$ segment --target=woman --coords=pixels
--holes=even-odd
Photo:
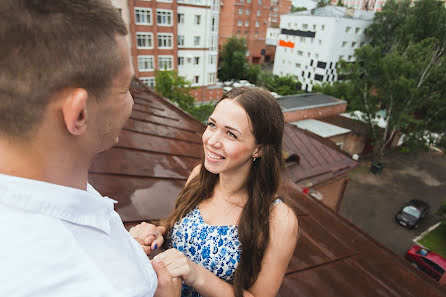
[[[282,139],[284,123],[282,112],[277,102],[268,91],[258,88],[235,88],[219,101],[209,119],[207,128],[202,137],[204,153],[204,159],[191,173],[185,187],[180,193],[173,212],[161,226],[143,223],[131,229],[130,233],[141,243],[148,254],[163,243],[163,235],[167,235],[167,245],[170,249],[154,257],[154,261],[162,260],[173,277],[182,277],[184,282],[182,296],[275,296],[281,284],[296,243],[298,231],[297,219],[292,209],[277,196],[280,180],[282,161]]]

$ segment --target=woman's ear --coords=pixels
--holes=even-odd
[[[66,93],[66,97],[62,109],[63,116],[66,127],[70,134],[75,135],[80,135],[86,132],[87,126],[87,106],[88,92],[84,89],[79,88],[70,90]]]
[[[259,144],[252,155],[253,158],[258,158],[262,155],[263,149],[262,151],[262,146],[260,145]]]

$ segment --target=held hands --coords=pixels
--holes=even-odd
[[[164,240],[163,236],[155,225],[143,222],[135,226],[130,229],[129,232],[134,239],[138,241],[141,246],[146,254],[149,255],[163,244]]]
[[[153,259],[153,261],[163,261],[167,269],[172,277],[181,277],[186,285],[194,287],[194,285],[198,280],[198,274],[199,266],[192,261],[181,252],[176,249],[172,248],[165,251],[157,255]]]
[[[155,261],[157,262],[152,261],[152,265],[157,275],[158,279],[158,285],[154,297],[180,297],[181,293],[182,282],[181,278],[177,277],[172,277],[168,271],[166,267],[162,261]]]

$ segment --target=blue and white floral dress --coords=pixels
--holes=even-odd
[[[201,265],[225,281],[232,281],[237,266],[239,262],[241,251],[241,247],[238,235],[237,225],[225,226],[216,226],[205,224],[198,207],[196,207],[178,222],[173,227],[169,237],[169,247],[175,248],[183,253],[194,262]],[[200,296],[193,288],[183,285],[182,292],[182,297],[191,296],[196,297]]]
[[[195,207],[183,218],[173,226],[169,236],[169,248],[175,248],[183,253],[194,262],[204,267],[220,278],[226,281],[232,281],[236,269],[240,259],[241,251],[241,246],[238,235],[238,225],[222,226],[215,226],[206,224],[201,215],[199,208]],[[183,284],[182,291],[182,297],[197,297],[201,296],[192,288]],[[272,207],[283,200],[277,198],[273,203]]]

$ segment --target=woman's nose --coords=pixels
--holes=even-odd
[[[218,132],[212,132],[208,140],[208,144],[215,147],[215,146],[219,146],[220,144],[220,133]]]

